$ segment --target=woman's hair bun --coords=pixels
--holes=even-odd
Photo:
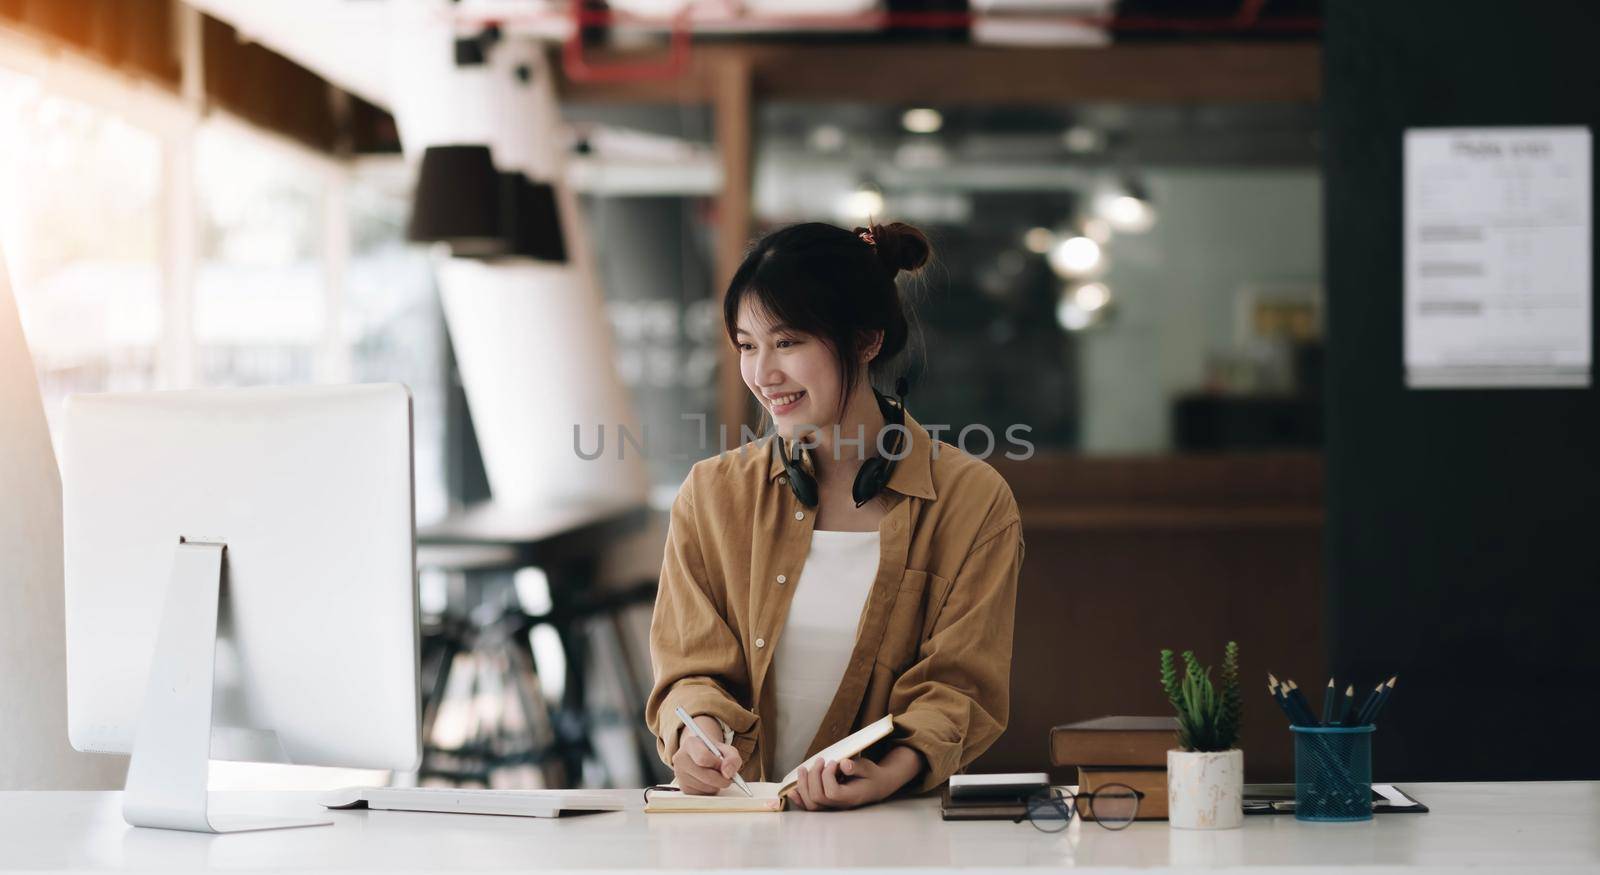
[[[902,271],[916,271],[927,263],[932,253],[931,245],[925,234],[914,226],[899,222],[893,222],[886,225],[872,225],[870,229],[857,227],[857,232],[870,230],[879,260],[892,275]]]

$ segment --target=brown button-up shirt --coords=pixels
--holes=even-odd
[[[1024,551],[1018,508],[1009,487],[990,465],[931,435],[907,414],[911,450],[896,464],[885,493],[891,505],[880,524],[881,557],[845,673],[806,756],[888,713],[898,725],[892,741],[920,752],[928,769],[905,789],[918,793],[938,786],[988,748],[1007,726],[1016,585]],[[691,715],[713,715],[733,730],[747,780],[776,780],[798,763],[772,763],[775,702],[772,661],[810,545],[816,512],[793,497],[770,435],[694,464],[674,502],[650,636],[655,679],[645,712],[662,760],[670,764],[679,740],[678,706]]]

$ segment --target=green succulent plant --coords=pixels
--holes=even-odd
[[[1231,640],[1226,646],[1221,669],[1220,691],[1212,684],[1211,667],[1201,666],[1192,651],[1183,651],[1184,670],[1181,678],[1174,665],[1173,651],[1164,648],[1160,653],[1161,681],[1166,694],[1176,711],[1179,725],[1179,746],[1188,751],[1225,751],[1234,748],[1238,740],[1242,705],[1238,680],[1238,645]]]

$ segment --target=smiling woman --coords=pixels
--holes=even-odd
[[[905,408],[903,379],[893,401],[873,387],[906,347],[910,328],[895,277],[926,265],[932,250],[921,231],[901,223],[854,230],[810,222],[779,229],[755,243],[724,296],[725,328],[739,353],[742,378],[775,423],[774,433],[694,466],[675,499],[650,639],[656,679],[645,713],[662,755],[687,793],[722,793],[735,775],[764,781],[800,766],[790,800],[806,810],[850,808],[937,786],[988,748],[1007,725],[1015,586],[1024,552],[1018,508],[1005,481],[986,463],[932,438]],[[823,747],[886,715],[894,717],[894,734],[859,757],[822,762]],[[699,741],[680,743],[679,707],[718,743],[716,755]]]
[[[843,418],[852,390],[865,367],[877,378],[906,346],[910,328],[895,280],[899,272],[920,270],[933,254],[925,234],[903,222],[850,232],[828,224],[812,222],[790,226],[768,235],[747,257],[724,299],[724,321],[730,338],[741,352],[741,376],[771,416],[796,423],[795,414]],[[811,376],[830,366],[836,381],[831,385],[773,383],[774,371],[758,372],[764,361],[753,353],[769,348],[801,354],[792,360]],[[821,344],[804,350],[806,337],[813,338]]]

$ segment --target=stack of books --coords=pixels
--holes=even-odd
[[[1112,716],[1054,727],[1050,735],[1051,763],[1058,767],[1077,767],[1079,792],[1085,796],[1100,787],[1114,783],[1123,784],[1146,794],[1139,806],[1138,820],[1166,820],[1168,816],[1168,796],[1166,762],[1167,751],[1178,747],[1176,717],[1154,717]],[[1090,817],[1086,804],[1080,806],[1080,813]]]
[[[941,815],[944,820],[1005,820],[1026,817],[1028,813],[1028,798],[1049,790],[1048,776],[1044,773],[1004,773],[1002,774],[955,775],[946,783],[941,800]]]

